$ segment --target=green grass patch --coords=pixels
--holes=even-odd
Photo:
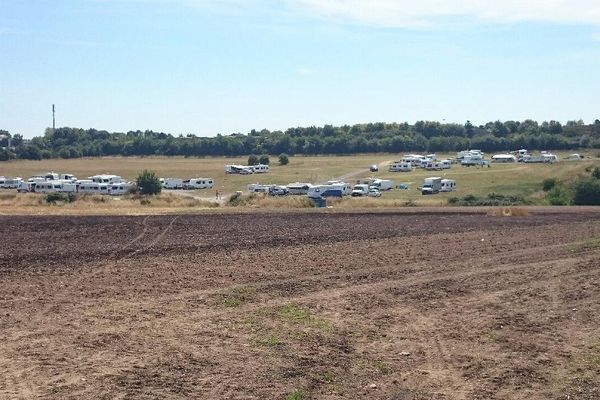
[[[306,398],[305,396],[306,396],[304,391],[300,389],[295,389],[294,391],[290,393],[286,396],[286,400],[302,400]]]

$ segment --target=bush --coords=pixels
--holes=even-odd
[[[449,204],[457,206],[505,206],[524,205],[531,204],[531,202],[520,196],[509,196],[495,193],[491,193],[484,197],[479,197],[472,195],[467,195],[461,198],[459,197],[453,197],[448,200]]]
[[[287,154],[283,153],[281,153],[278,158],[279,164],[282,165],[287,165],[289,162],[289,158]]]
[[[50,193],[45,196],[45,199],[46,203],[51,204],[55,204],[59,202],[67,203],[71,203],[75,201],[77,197],[75,193],[62,193],[56,192],[54,193]]]
[[[600,205],[600,179],[590,178],[588,179],[581,179],[573,184],[573,204],[578,205]]]
[[[270,160],[268,155],[262,155],[261,157],[260,155],[259,163],[264,165],[268,165],[270,164]]]
[[[592,173],[592,177],[596,179],[600,179],[600,167],[595,167]]]
[[[560,206],[567,205],[571,204],[572,200],[572,194],[569,189],[561,185],[556,185],[550,189],[546,195],[546,199],[547,199],[550,205]]]
[[[557,181],[555,178],[547,178],[549,179],[545,179],[542,183],[542,187],[543,191],[548,192],[556,186],[558,182]]]
[[[139,174],[136,180],[136,185],[138,186],[140,194],[145,195],[155,195],[161,193],[162,187],[159,179],[155,172],[146,170]]]
[[[257,155],[251,154],[248,158],[248,163],[247,161],[248,166],[251,166],[259,164],[259,158]]]

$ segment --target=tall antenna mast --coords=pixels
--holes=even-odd
[[[52,128],[53,126],[53,132],[55,129],[55,104],[52,104],[52,115],[53,123]]]

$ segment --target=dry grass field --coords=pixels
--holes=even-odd
[[[217,184],[214,190],[201,190],[187,193],[199,199],[214,200],[216,189],[225,195],[241,190],[246,190],[249,183],[286,184],[293,182],[323,182],[331,179],[342,178],[351,184],[360,178],[375,177],[394,180],[395,184],[404,183],[409,185],[409,190],[385,192],[381,199],[348,199],[335,205],[339,209],[400,207],[409,204],[436,206],[446,205],[448,198],[470,194],[484,196],[492,192],[529,197],[536,201],[540,199],[541,182],[548,177],[566,181],[574,179],[588,168],[600,165],[600,159],[591,158],[578,162],[561,162],[554,164],[493,164],[491,168],[482,168],[454,166],[450,170],[438,171],[417,170],[409,173],[389,173],[385,165],[401,157],[394,154],[373,154],[369,155],[341,156],[291,157],[289,166],[280,166],[274,161],[269,174],[244,175],[228,175],[224,173],[224,164],[244,164],[247,158],[118,157],[84,159],[4,162],[0,164],[0,175],[26,177],[46,171],[69,172],[81,178],[100,173],[112,172],[132,181],[142,169],[152,169],[163,177],[213,177]],[[459,186],[456,192],[423,197],[417,189],[425,177],[440,176],[456,180]],[[115,213],[117,209],[129,209],[133,207],[115,201],[103,204],[103,208],[95,205],[99,213]],[[0,213],[10,213],[31,212],[7,200],[0,201]],[[259,207],[286,208],[289,201],[283,199],[260,203]],[[179,205],[172,201],[161,212],[171,212],[175,209],[190,211],[191,207]],[[86,212],[87,206],[71,205],[66,212]],[[370,173],[367,168],[373,164],[381,165],[380,172]],[[153,210],[160,212],[156,204]],[[46,210],[51,214],[57,210]],[[132,210],[122,210],[124,214]],[[140,208],[139,213],[147,212]],[[564,158],[567,154],[559,154]]]
[[[368,399],[420,400],[431,399],[574,399],[600,399],[600,336],[597,317],[600,313],[600,213],[598,209],[568,208],[537,211],[514,217],[489,216],[474,209],[447,208],[442,213],[420,208],[401,213],[264,213],[127,217],[0,217],[0,398],[13,399]]]

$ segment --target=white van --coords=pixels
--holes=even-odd
[[[392,181],[388,180],[377,179],[373,181],[369,187],[370,188],[375,188],[379,190],[380,191],[387,191],[392,189],[394,185]]]

